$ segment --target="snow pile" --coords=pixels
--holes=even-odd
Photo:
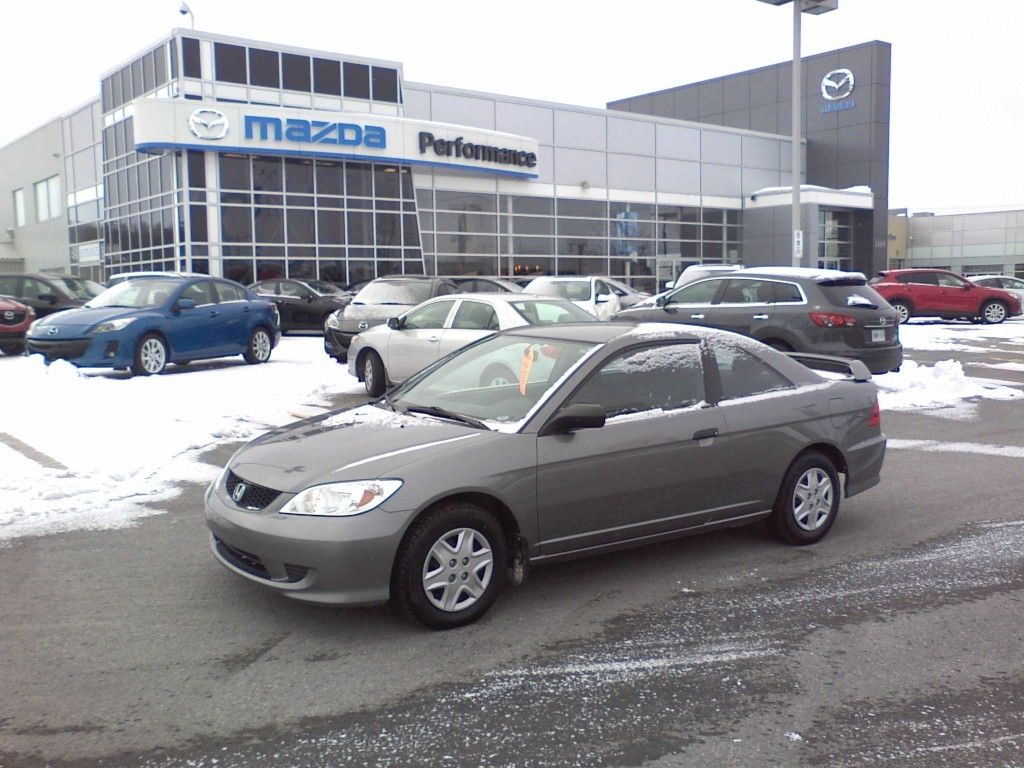
[[[978,399],[1012,400],[1024,398],[1024,391],[965,376],[962,365],[959,361],[947,360],[941,361],[932,366],[920,365],[912,361],[905,360],[900,371],[872,378],[879,390],[879,402],[882,410],[903,410],[950,407],[963,400]]]
[[[143,505],[173,498],[181,481],[206,482],[216,477],[217,469],[196,459],[204,451],[221,443],[251,439],[267,430],[323,411],[329,404],[328,396],[362,389],[346,370],[325,355],[319,337],[285,338],[265,365],[248,366],[238,357],[193,364],[187,367],[171,366],[163,376],[130,378],[109,372],[85,374],[62,360],[46,366],[40,356],[2,361],[3,396],[0,400],[0,432],[30,447],[29,457],[0,443],[0,540],[76,529],[121,527],[140,517],[160,512]]]
[[[999,325],[987,325],[920,320],[916,319],[899,327],[900,340],[906,350],[978,352],[987,351],[993,343],[1001,342],[1024,345],[1024,320],[1020,319],[1009,320]]]

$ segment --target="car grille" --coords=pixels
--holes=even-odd
[[[29,354],[43,354],[47,360],[68,359],[74,359],[82,356],[86,351],[90,343],[90,339],[55,341],[28,339],[27,344]]]
[[[25,321],[26,314],[24,311],[0,311],[0,325],[17,325]]]
[[[237,505],[246,509],[254,511],[262,510],[271,503],[280,495],[278,491],[243,480],[234,473],[229,470],[226,481],[226,490],[228,494]],[[237,487],[241,482],[246,486],[240,498],[236,499],[234,494]]]
[[[227,544],[221,539],[215,536],[216,547],[219,554],[226,560],[241,570],[264,580],[273,581],[269,572],[258,556]],[[307,576],[310,568],[286,563],[284,566],[287,576],[284,583],[297,583]]]

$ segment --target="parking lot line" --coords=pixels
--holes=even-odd
[[[961,442],[945,442],[933,440],[889,439],[887,443],[887,448],[898,449],[920,450],[931,452],[969,453],[1014,458],[1024,458],[1024,446],[1014,446]]]
[[[0,443],[4,444],[44,467],[50,469],[67,470],[67,467],[49,456],[35,449],[17,438],[5,433],[0,432]]]

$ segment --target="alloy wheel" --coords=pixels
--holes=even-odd
[[[451,613],[461,611],[475,604],[483,595],[491,580],[494,560],[491,545],[484,535],[472,528],[457,528],[447,532],[437,539],[429,550],[424,562],[422,572],[422,583],[424,591],[430,603],[440,610]]]
[[[264,362],[269,358],[271,351],[271,344],[269,336],[265,331],[259,330],[253,335],[251,345],[253,357],[259,362]]]
[[[984,307],[984,318],[986,322],[995,324],[1003,321],[1006,316],[1006,310],[1004,306],[997,302],[991,302]]]
[[[792,500],[792,512],[797,525],[805,531],[815,531],[825,523],[832,511],[834,496],[834,490],[831,478],[824,470],[818,467],[813,467],[802,474],[795,487]]]
[[[897,304],[895,308],[898,314],[898,324],[905,324],[910,318],[910,309],[904,304]]]
[[[163,344],[159,339],[153,338],[148,338],[143,343],[140,352],[140,359],[143,370],[148,374],[153,374],[158,373],[165,367],[166,361],[166,350]]]
[[[374,372],[371,357],[367,355],[363,363],[363,372],[364,382],[367,392],[371,392],[375,385],[374,376]]]

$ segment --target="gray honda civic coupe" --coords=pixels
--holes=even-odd
[[[519,584],[528,566],[765,519],[779,539],[798,546],[821,541],[835,522],[842,497],[860,493],[878,484],[885,451],[875,384],[860,361],[776,351],[736,333],[676,324],[584,323],[518,328],[491,336],[445,357],[371,403],[322,415],[271,431],[239,449],[205,495],[206,516],[215,557],[232,572],[302,601],[348,605],[393,603],[400,613],[438,630],[464,625],[484,615],[507,584]],[[481,373],[498,362],[516,372],[513,381],[482,382]],[[832,371],[825,377],[808,366]]]

